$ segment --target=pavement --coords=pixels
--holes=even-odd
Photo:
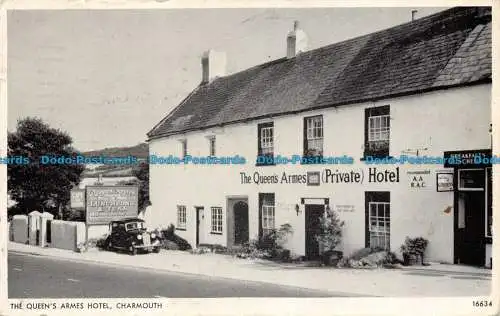
[[[113,267],[91,262],[74,262],[58,258],[26,254],[10,253],[8,257],[8,297],[12,299],[37,298],[125,298],[133,297],[140,298],[206,298],[229,297],[331,297],[350,296],[346,293],[336,293],[263,283],[203,276],[173,272],[130,268],[126,267]]]
[[[145,254],[134,256],[126,254],[91,249],[83,254],[65,250],[50,248],[43,248],[10,242],[8,246],[9,254],[20,253],[54,257],[75,262],[92,262],[115,267],[119,266],[131,268],[184,273],[204,276],[273,284],[322,291],[327,291],[331,293],[347,293],[352,296],[415,297],[483,296],[488,296],[491,292],[491,270],[458,265],[434,264],[430,266],[420,267],[406,267],[402,269],[340,269],[328,267],[312,267],[290,264],[279,264],[257,259],[242,259],[226,255],[208,253],[204,254],[192,254],[188,252],[164,250],[158,254]]]

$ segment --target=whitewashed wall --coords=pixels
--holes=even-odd
[[[300,204],[300,198],[314,197],[329,198],[331,204],[349,204],[354,206],[354,211],[340,214],[346,222],[344,234],[343,250],[348,253],[364,246],[365,222],[364,191],[391,191],[391,249],[396,252],[406,236],[423,236],[430,240],[428,255],[430,260],[453,262],[453,212],[447,214],[443,211],[453,204],[453,192],[436,192],[436,171],[444,169],[441,165],[400,165],[400,183],[381,184],[322,184],[316,187],[299,184],[241,184],[239,173],[243,171],[250,175],[257,171],[262,174],[269,175],[282,173],[301,174],[308,170],[315,171],[327,168],[343,171],[362,170],[366,173],[369,167],[384,169],[395,169],[394,165],[378,166],[368,166],[358,160],[363,156],[364,133],[364,108],[389,104],[391,115],[391,130],[390,151],[392,156],[400,156],[404,150],[428,148],[421,155],[442,156],[444,151],[490,148],[489,125],[491,121],[491,84],[437,91],[419,95],[390,99],[374,103],[365,103],[274,118],[275,144],[275,155],[301,155],[303,150],[303,117],[323,114],[324,124],[324,156],[350,155],[356,159],[354,165],[326,165],[322,166],[284,165],[256,167],[254,160],[257,154],[257,124],[268,120],[233,125],[154,140],[150,144],[150,155],[167,156],[181,156],[181,139],[187,139],[189,154],[193,156],[207,156],[210,150],[207,136],[216,135],[216,156],[226,156],[239,155],[247,159],[247,164],[239,166],[150,165],[150,193],[154,211],[154,222],[166,226],[170,223],[176,224],[176,204],[187,205],[187,230],[177,232],[194,245],[196,217],[194,206],[204,206],[204,235],[200,237],[200,243],[226,244],[227,224],[222,235],[210,235],[210,206],[222,206],[225,217],[227,209],[227,196],[248,196],[250,227],[250,237],[256,237],[258,230],[258,193],[274,192],[276,199],[276,226],[290,222],[295,232],[289,242],[293,252],[303,254],[305,250],[304,213],[296,214],[294,204]],[[421,189],[411,189],[406,171],[429,170],[431,175],[425,176],[428,187]]]

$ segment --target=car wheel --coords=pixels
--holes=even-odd
[[[129,247],[130,253],[132,255],[136,255],[137,253],[137,248],[136,248],[132,246]]]
[[[159,253],[160,251],[160,247],[155,247],[153,250],[154,253]]]
[[[107,250],[112,250],[113,247],[111,242],[110,240],[107,244]]]

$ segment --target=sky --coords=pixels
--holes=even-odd
[[[76,148],[83,151],[111,147],[135,145],[146,140],[146,133],[186,97],[201,82],[201,55],[208,49],[227,52],[227,73],[231,74],[268,61],[284,57],[286,53],[286,35],[292,29],[294,20],[300,21],[300,27],[308,34],[309,50],[411,21],[411,9],[418,9],[417,17],[422,17],[447,8],[398,8],[236,9],[64,10],[8,11],[8,131],[14,131],[18,119],[30,116],[40,117],[51,126],[68,132],[72,137]]]

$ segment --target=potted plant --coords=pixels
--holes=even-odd
[[[336,250],[337,246],[340,245],[342,238],[342,230],[344,225],[344,221],[341,221],[339,216],[336,211],[332,210],[328,207],[324,215],[320,220],[320,232],[316,235],[316,239],[321,249],[323,250],[322,257],[323,264],[329,266],[336,266],[343,256],[343,252]]]
[[[428,244],[428,242],[425,238],[419,237],[414,238],[406,237],[405,241],[400,250],[403,256],[403,260],[405,265],[410,265],[423,264],[424,254]]]

